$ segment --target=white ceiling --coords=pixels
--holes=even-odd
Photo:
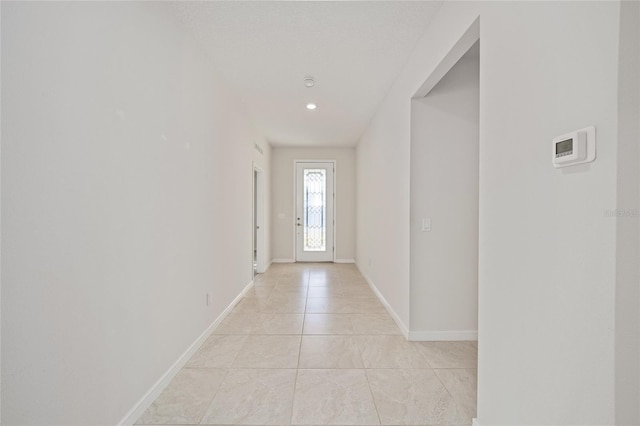
[[[244,103],[257,129],[275,146],[354,146],[357,142],[441,3],[437,1],[202,1],[169,3],[169,9],[188,29],[211,57],[219,74]],[[312,75],[317,82],[313,88],[305,88],[303,78]],[[304,105],[312,101],[319,106],[315,111],[308,111]]]

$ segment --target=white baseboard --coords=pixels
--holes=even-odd
[[[410,331],[377,288],[373,282],[356,263],[358,269],[382,304],[392,317],[400,329],[401,333],[410,341],[461,341],[478,340],[478,334],[477,330],[449,331]]]
[[[273,258],[272,263],[295,263],[295,260],[293,259],[274,259]]]
[[[252,287],[254,281],[251,281],[233,301],[229,305],[207,328],[189,347],[131,409],[117,425],[120,426],[128,426],[134,424],[157,398],[189,360],[197,351],[213,332],[218,325],[222,322]]]
[[[373,282],[362,270],[356,263],[356,266],[361,274],[363,276],[374,293],[394,320],[395,321],[404,337],[408,339],[408,329],[394,310],[377,288]]]
[[[472,421],[472,426],[480,426],[480,424],[477,419],[478,418],[473,418]]]
[[[478,340],[478,332],[473,330],[463,330],[459,331],[409,331],[408,340],[413,341],[461,341]]]
[[[352,264],[356,262],[355,261],[354,259],[336,259],[335,258],[334,263],[348,264]]]

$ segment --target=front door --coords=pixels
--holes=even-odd
[[[334,162],[296,162],[296,261],[308,262],[334,261]]]

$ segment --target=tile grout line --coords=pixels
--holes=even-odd
[[[363,368],[363,369],[367,382],[371,396],[378,419],[379,424],[381,425],[383,424],[379,409],[378,409],[376,400],[374,394],[373,396],[373,391],[369,377],[368,372],[369,369],[365,368]]]
[[[208,404],[206,409],[200,417],[196,424],[200,425],[202,421],[207,414],[220,390],[222,387],[229,374],[230,369],[228,368],[226,369],[225,370],[225,374],[216,390],[213,394],[212,398]]]
[[[383,424],[380,412],[378,408],[378,405],[372,389],[371,382],[369,378],[368,369],[365,364],[364,358],[362,354],[361,346],[360,341],[354,339],[359,356],[362,363],[362,370],[366,378],[369,390],[376,414],[378,418],[378,422],[381,426]],[[348,321],[352,322],[350,316]],[[352,327],[353,329],[353,322]],[[353,336],[356,337],[358,336]]]
[[[306,292],[304,308],[303,313],[303,322],[302,329],[300,333],[300,342],[299,346],[297,363],[296,368],[296,373],[294,383],[293,394],[292,399],[291,412],[289,420],[289,425],[293,425],[293,419],[295,404],[297,387],[299,372],[300,361],[301,357],[302,340],[304,331],[304,327],[306,320],[306,311],[308,296],[309,287],[310,273],[306,286],[307,292]]]
[[[454,402],[455,404],[456,409],[456,413],[458,417],[462,417],[463,413],[460,413],[463,411],[461,406],[457,398],[453,395],[449,389],[444,383],[435,370],[437,369],[432,369],[434,375],[449,395]],[[463,414],[466,416],[466,413]]]

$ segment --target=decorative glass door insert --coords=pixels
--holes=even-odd
[[[334,162],[300,162],[296,161],[296,219],[295,223],[296,237],[296,260],[310,262],[333,261],[333,238],[334,228],[333,213],[334,188],[333,184],[334,178]]]
[[[326,251],[326,170],[322,169],[304,169],[303,174],[304,179],[303,200],[303,251]]]

